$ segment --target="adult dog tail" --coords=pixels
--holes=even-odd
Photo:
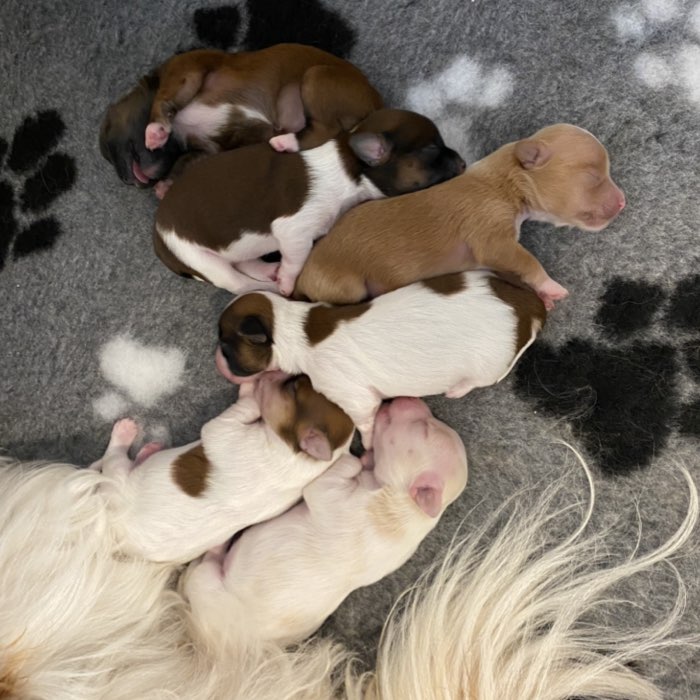
[[[698,494],[689,473],[682,470],[690,492],[688,511],[676,533],[658,548],[642,556],[635,553],[612,567],[600,534],[583,536],[591,516],[594,492],[593,483],[587,470],[591,491],[590,506],[576,531],[563,542],[552,544],[551,532],[557,520],[572,509],[553,507],[562,486],[551,487],[534,507],[526,510],[513,499],[478,531],[454,543],[441,563],[425,574],[399,602],[385,624],[374,672],[346,680],[349,700],[561,700],[586,697],[611,699],[660,700],[660,689],[633,669],[634,665],[669,648],[692,641],[673,636],[685,604],[685,587],[673,565],[666,567],[676,580],[677,592],[674,606],[649,627],[623,630],[618,627],[626,605],[640,607],[632,601],[608,598],[625,579],[667,561],[687,543],[698,520]],[[505,518],[494,539],[487,535]]]

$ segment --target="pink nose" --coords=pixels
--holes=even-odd
[[[427,405],[421,399],[412,397],[400,397],[395,399],[390,403],[389,408],[392,417],[405,417],[426,416],[430,415],[430,411]]]
[[[619,211],[622,211],[626,205],[626,199],[624,193],[620,192],[618,198],[618,205]]]

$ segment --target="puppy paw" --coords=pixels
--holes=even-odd
[[[152,150],[162,147],[168,140],[170,133],[170,129],[161,123],[153,122],[147,125],[145,132],[145,144],[147,149]]]
[[[170,188],[172,184],[172,180],[160,180],[154,185],[153,190],[158,200],[162,200],[167,192]]]
[[[113,427],[110,442],[110,446],[115,447],[130,447],[138,435],[139,428],[136,422],[130,418],[125,418],[116,422]]]
[[[569,293],[565,288],[553,280],[549,278],[545,283],[537,287],[536,291],[538,295],[543,302],[547,310],[550,311],[554,308],[556,301],[559,301],[567,297]]]
[[[279,152],[299,152],[299,143],[295,133],[287,133],[275,136],[270,139],[269,142],[273,149]]]
[[[280,267],[277,276],[277,289],[282,296],[289,297],[292,293],[296,283],[297,275],[282,271]]]

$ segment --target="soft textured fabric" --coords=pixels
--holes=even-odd
[[[564,437],[582,450],[599,480],[597,516],[605,522],[627,522],[625,547],[634,546],[638,505],[649,547],[671,533],[686,511],[686,492],[673,465],[682,460],[700,480],[700,293],[698,223],[700,211],[700,4],[695,0],[592,1],[436,0],[301,0],[250,0],[225,6],[193,0],[23,2],[4,0],[0,16],[0,300],[0,444],[11,456],[90,462],[105,448],[113,418],[128,414],[143,422],[146,437],[181,444],[196,438],[200,425],[235,399],[235,389],[216,373],[213,360],[218,315],[230,298],[226,292],[175,276],[159,262],[152,251],[151,228],[156,201],[152,193],[123,185],[97,149],[98,126],[107,105],[173,52],[197,46],[256,49],[284,40],[311,43],[352,60],[365,71],[390,104],[421,110],[436,120],[448,142],[471,163],[500,145],[560,120],[591,130],[610,151],[613,177],[627,195],[627,208],[607,230],[596,234],[526,223],[521,240],[571,294],[550,316],[545,330],[508,380],[455,401],[431,397],[433,412],[461,432],[471,462],[468,488],[410,562],[393,576],[352,596],[324,628],[368,654],[395,595],[443,550],[463,516],[475,507],[488,513],[517,489],[571,474],[571,489],[587,493],[575,461],[556,440]],[[642,668],[675,699],[700,697],[700,659],[680,649],[670,654],[670,664]],[[627,590],[640,604],[620,626],[664,608],[675,593],[644,578]],[[700,570],[695,552],[677,563],[690,586],[686,629],[700,629]]]

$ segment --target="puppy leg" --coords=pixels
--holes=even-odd
[[[138,434],[139,430],[138,426],[135,421],[129,418],[125,418],[116,422],[113,427],[110,439],[105,453],[101,461],[101,470],[104,474],[113,476],[120,473],[127,474],[131,469],[133,465],[132,461],[128,456],[128,450],[132,445]]]
[[[369,114],[383,106],[383,100],[360,72],[345,66],[314,66],[306,71],[302,79],[301,88],[301,97],[307,119],[307,126],[299,135],[300,149],[305,150],[316,147],[335,137],[341,131],[349,131]]]
[[[259,259],[240,262],[235,263],[234,267],[239,271],[253,279],[269,282],[276,282],[279,267],[279,263],[270,263]]]
[[[183,74],[178,70],[176,61],[171,61],[161,77],[159,88],[155,95],[151,110],[151,121],[147,126],[145,132],[145,145],[150,150],[162,147],[169,138],[172,128],[172,120],[177,112],[190,103],[201,89],[206,72],[201,68],[190,68]]]
[[[381,405],[382,399],[377,393],[371,390],[358,394],[356,387],[349,390],[356,392],[353,396],[351,402],[341,401],[342,406],[355,425],[361,436],[363,447],[367,450],[371,449],[372,445],[374,422],[376,414]]]
[[[547,310],[554,309],[554,302],[563,299],[568,296],[568,291],[549,276],[536,258],[517,242],[504,247],[499,247],[497,252],[492,253],[486,252],[481,254],[475,250],[475,255],[479,264],[493,269],[497,271],[515,275],[535,291],[542,300]]]
[[[202,249],[191,252],[183,262],[212,284],[237,295],[252,291],[274,291],[276,287],[275,283],[256,280],[235,269],[230,262],[213,251]]]
[[[272,225],[272,232],[279,242],[280,252],[282,257],[277,275],[277,287],[280,293],[285,296],[290,296],[294,289],[296,281],[311,251],[315,232],[309,231],[306,226],[294,225],[276,220]]]

